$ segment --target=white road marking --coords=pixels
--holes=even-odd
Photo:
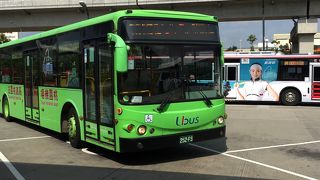
[[[314,178],[297,173],[283,169],[273,166],[269,165],[259,162],[244,158],[229,154],[220,152],[215,150],[204,147],[197,145],[193,144],[189,144],[191,145],[195,147],[196,147],[212,152],[220,154],[226,156],[241,160],[255,164],[266,167],[272,169],[276,170],[292,175],[306,179],[311,180],[316,180],[318,179]]]
[[[268,105],[254,104],[250,105],[242,104],[226,104],[227,107],[238,108],[247,108],[245,107],[253,108],[258,109],[256,108],[262,109],[266,108],[267,109],[273,109],[271,110],[279,109],[277,110],[282,109],[292,109],[292,107],[299,109],[317,109],[317,110],[319,109],[318,104],[315,104],[315,106],[291,106],[275,105]]]
[[[11,172],[15,177],[17,180],[25,180],[25,179],[17,170],[4,155],[0,152],[0,160],[4,162],[4,163]]]
[[[232,153],[240,152],[251,151],[255,150],[268,149],[273,148],[284,147],[293,146],[302,145],[309,144],[320,143],[320,140],[316,140],[318,141],[313,141],[298,143],[286,144],[280,145],[268,146],[255,148],[251,148],[238,150],[234,150],[225,152],[225,154]]]
[[[84,148],[80,149],[83,150],[81,151],[87,154],[93,155],[97,155],[99,154],[89,151],[88,152],[88,148]]]
[[[22,138],[10,139],[6,139],[0,140],[0,142],[5,142],[14,141],[25,140],[36,139],[47,138],[52,136],[37,136],[39,137],[34,137]]]

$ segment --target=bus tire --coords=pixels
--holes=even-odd
[[[11,122],[12,120],[10,116],[10,111],[9,102],[7,98],[8,97],[5,97],[3,98],[2,109],[4,119],[8,122]]]
[[[300,103],[301,99],[300,94],[297,90],[293,89],[288,89],[284,90],[281,94],[281,100],[282,104],[290,106],[298,105],[296,104]]]
[[[68,124],[68,135],[71,146],[75,148],[80,148],[82,143],[81,140],[80,134],[80,130],[79,119],[76,110],[73,108],[72,107],[69,111],[69,112],[66,117]]]

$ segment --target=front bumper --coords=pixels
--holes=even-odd
[[[177,134],[172,135],[168,135],[153,137],[138,138],[134,139],[120,138],[120,152],[124,153],[125,152],[133,152],[151,150],[163,148],[165,147],[176,146],[180,144],[180,137],[191,135],[193,136],[193,141],[191,142],[197,142],[212,139],[223,137],[225,137],[226,127],[226,126],[222,127],[208,130],[196,131]]]

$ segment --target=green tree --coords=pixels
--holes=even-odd
[[[237,46],[233,46],[235,45],[231,46],[226,50],[229,51],[236,51],[237,50]]]
[[[253,44],[257,39],[255,35],[251,34],[250,34],[248,38],[247,39],[247,40],[251,46],[251,51],[254,51],[254,47]]]
[[[0,33],[0,44],[5,43],[10,41],[10,39],[9,39],[4,35],[6,34]]]
[[[279,50],[278,46],[280,43],[280,41],[273,40],[271,43],[275,45],[275,46],[274,50],[277,54]]]
[[[280,45],[279,48],[280,51],[285,54],[290,54],[290,51],[288,43],[284,44],[286,45]]]

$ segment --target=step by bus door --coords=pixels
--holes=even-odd
[[[38,88],[40,75],[39,72],[39,60],[38,55],[35,51],[32,51],[24,53],[25,69],[25,117],[27,121],[37,124],[39,124],[39,107]]]
[[[113,112],[114,112],[113,107],[113,60],[112,52],[110,47],[104,43],[100,43],[97,41],[93,41],[89,42],[85,42],[84,45],[83,53],[85,81],[84,87],[85,121],[85,132],[86,140],[92,140],[101,143],[114,150],[115,143],[114,139],[114,126],[113,121],[114,117]]]
[[[315,63],[313,64],[312,62],[311,66],[312,72],[311,93],[311,99],[314,100],[320,100],[320,63]]]

